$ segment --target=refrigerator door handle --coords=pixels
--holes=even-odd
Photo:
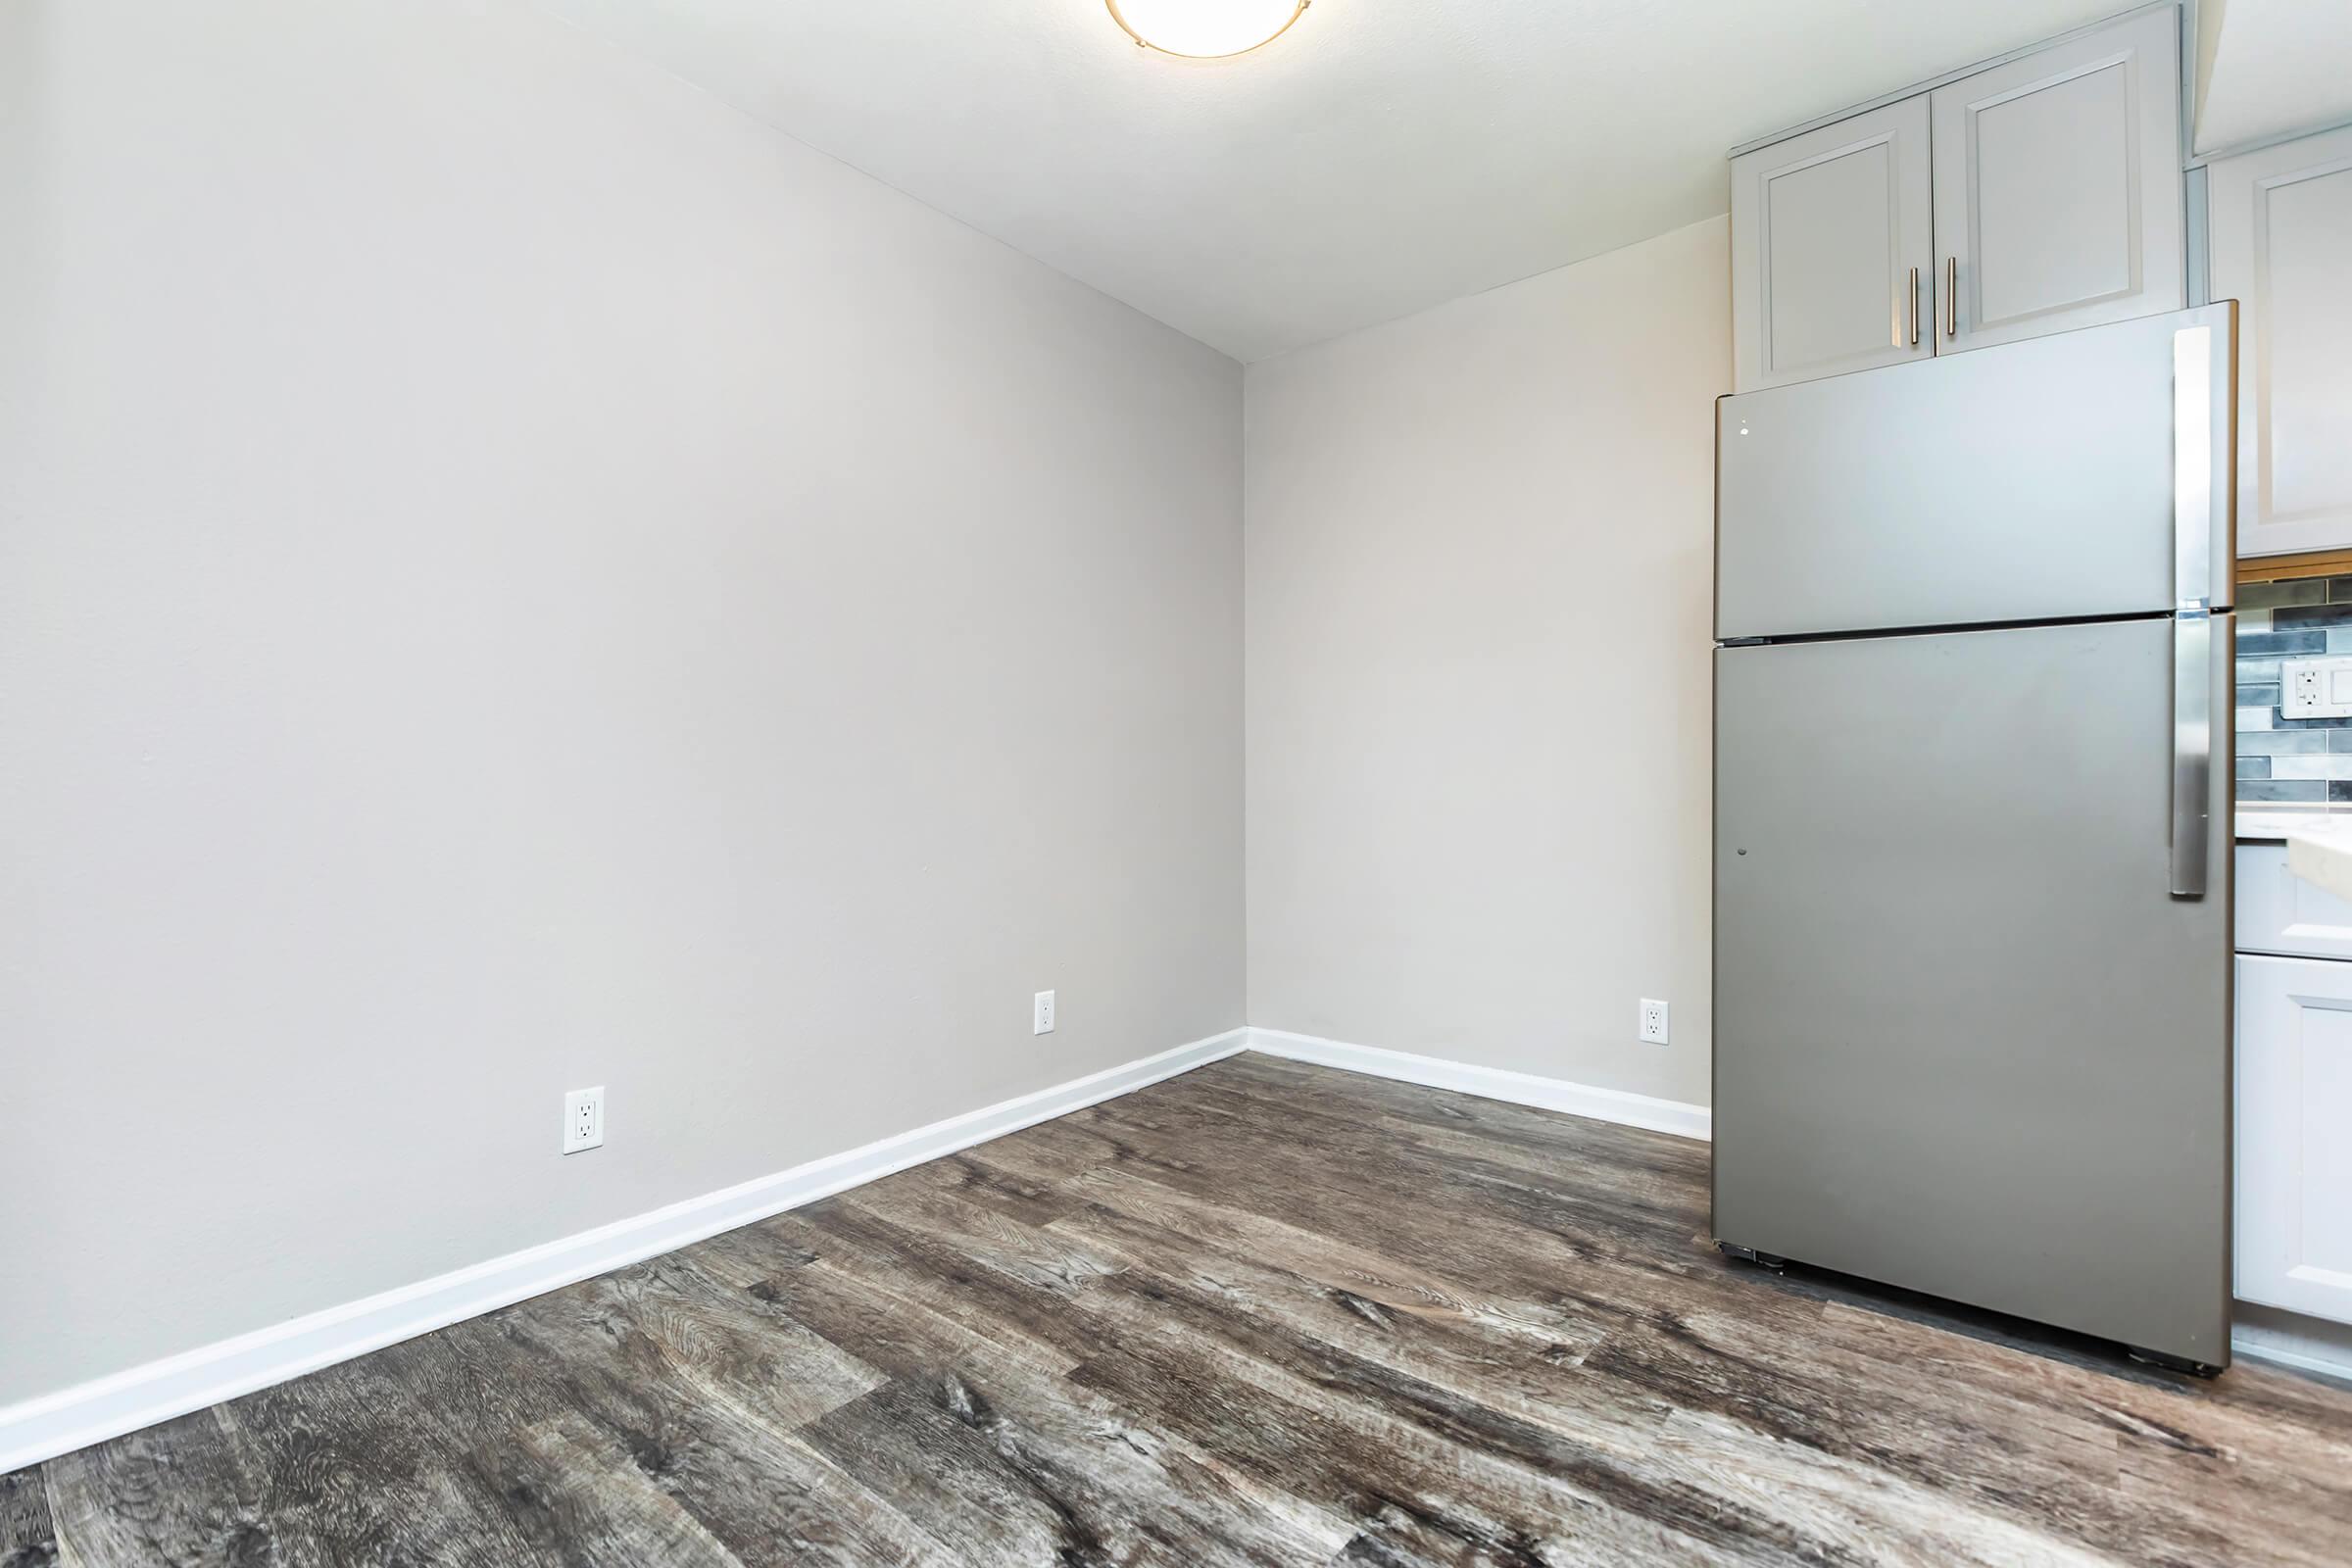
[[[2171,894],[2183,898],[2203,898],[2208,888],[2208,838],[2213,752],[2212,675],[2213,618],[2207,611],[2178,612],[2173,619],[2173,678],[2172,814],[2170,826]]]
[[[2214,744],[2211,689],[2212,616],[2212,329],[2203,324],[2177,329],[2173,343],[2175,617],[2173,673],[2172,817],[2170,827],[2171,893],[2178,898],[2202,898],[2208,887],[2207,846]]]

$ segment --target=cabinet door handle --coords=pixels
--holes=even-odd
[[[1920,341],[1920,269],[1914,265],[1910,270],[1910,345],[1916,347]]]
[[[1956,256],[1947,256],[1944,295],[1945,329],[1947,338],[1957,340],[1957,261]]]

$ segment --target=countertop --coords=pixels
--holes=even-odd
[[[2352,822],[2352,806],[2340,807],[2261,805],[2239,807],[2234,813],[2234,838],[2239,842],[2284,842],[2292,830]]]

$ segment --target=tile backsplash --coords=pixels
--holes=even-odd
[[[2240,585],[2237,595],[2238,616],[2235,680],[2236,794],[2241,803],[2276,802],[2352,804],[2352,718],[2286,719],[2279,711],[2281,660],[2322,655],[2352,655],[2352,575]]]

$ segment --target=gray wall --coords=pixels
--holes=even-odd
[[[1721,219],[1248,369],[1247,459],[1250,1022],[1690,1102],[1708,1098],[1708,889],[1712,399],[1729,387],[1728,221]],[[1646,995],[1672,1004],[1672,1046],[1636,1041],[1637,1002]]]
[[[1242,1023],[1240,382],[1237,365],[523,7],[435,0],[17,1],[0,16],[0,1403],[721,1187]],[[609,1087],[608,1147],[557,1155],[563,1090]],[[1059,990],[1059,1032],[1030,1035],[1030,993]]]

